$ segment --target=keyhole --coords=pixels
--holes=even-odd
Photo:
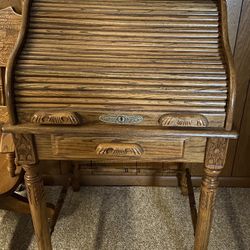
[[[121,116],[120,117],[119,115],[118,120],[120,123],[124,123],[125,121],[125,117]]]

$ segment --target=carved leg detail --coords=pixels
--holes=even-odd
[[[206,250],[208,246],[209,237],[211,228],[211,224],[213,217],[213,213],[216,193],[218,185],[218,177],[224,165],[227,150],[228,140],[221,138],[212,138],[208,140],[207,145],[207,149],[205,163],[205,171],[201,186],[200,202],[199,207],[198,218],[196,230],[195,235],[195,243],[194,250]]]
[[[178,173],[177,175],[179,187],[180,187],[182,195],[188,195],[188,189],[187,182],[186,173],[186,169],[184,164],[180,164],[178,168]]]
[[[39,173],[38,165],[22,165],[26,172],[25,175],[25,181],[29,202],[32,219],[39,250],[50,250],[52,249],[50,236],[48,222],[48,218],[46,210],[46,206],[42,179]]]

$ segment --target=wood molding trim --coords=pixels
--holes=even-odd
[[[233,113],[236,96],[236,75],[234,62],[232,52],[230,47],[228,31],[228,23],[227,8],[227,4],[226,0],[220,0],[219,4],[221,10],[222,28],[221,26],[222,45],[223,47],[226,64],[227,70],[229,74],[229,94],[228,98],[229,102],[228,101],[227,117],[225,126],[227,130],[231,130],[232,129],[233,121]]]

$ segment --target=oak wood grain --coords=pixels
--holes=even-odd
[[[70,1],[71,5],[66,7],[64,1],[33,1],[29,12],[30,16],[29,25],[26,31],[25,22],[27,16],[24,11],[22,37],[26,34],[25,46],[19,56],[21,41],[16,48],[15,58],[19,54],[15,71],[15,85],[11,84],[12,75],[8,75],[9,83],[7,87],[11,98],[15,99],[18,118],[11,117],[14,124],[17,119],[21,122],[25,122],[22,114],[27,113],[27,108],[66,108],[74,112],[74,107],[80,107],[83,113],[91,106],[97,109],[111,110],[117,106],[128,112],[132,107],[134,112],[162,109],[163,106],[170,111],[190,111],[196,113],[203,112],[217,121],[216,125],[210,122],[211,127],[224,127],[225,118],[230,123],[231,108],[233,99],[233,89],[227,71],[232,66],[227,67],[231,62],[228,57],[226,25],[220,29],[220,6],[215,2],[196,1],[194,5],[188,2],[175,3],[171,1],[144,3],[146,2],[104,1],[101,6],[95,2]],[[189,88],[193,86],[208,86],[207,90],[203,89]],[[226,57],[220,57],[224,47]],[[76,18],[70,18],[73,10]],[[153,125],[145,119],[145,125]],[[10,59],[9,69],[14,64]],[[131,91],[134,86],[138,86],[137,90]],[[57,39],[58,44],[53,43],[53,39]],[[151,120],[156,119],[149,114]]]

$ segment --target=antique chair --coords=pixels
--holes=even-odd
[[[0,209],[5,209],[19,213],[30,214],[30,210],[25,190],[22,185],[23,181],[24,173],[23,169],[19,166],[15,164],[15,153],[12,135],[8,134],[2,136],[0,131],[0,178],[1,176],[0,185]],[[0,1],[0,21],[1,25],[0,34],[0,104],[0,127],[9,122],[7,108],[5,105],[4,91],[5,83],[5,77],[7,61],[15,45],[20,31],[21,21],[21,10],[22,0],[18,1]],[[56,221],[56,219],[62,206],[68,182],[62,189],[59,199],[55,206],[50,203],[46,203],[47,215],[50,222],[51,231],[53,231]]]
[[[14,192],[19,185],[23,180],[23,172],[20,166],[16,166],[14,160],[15,156],[14,151],[14,147],[12,137],[7,135],[5,139],[5,147],[2,146],[1,139],[0,142],[0,152],[9,152],[6,154],[0,154],[0,173],[1,177],[0,186],[0,208],[26,213],[29,213],[29,208],[27,200],[23,197]],[[8,122],[8,116],[7,109],[5,105],[4,95],[5,75],[5,70],[7,63],[7,61],[14,47],[20,30],[21,18],[20,14],[21,6],[16,3],[13,6],[17,12],[14,11],[11,7],[7,8],[10,4],[6,1],[2,1],[0,4],[0,21],[1,25],[0,34],[0,99],[0,126]]]
[[[237,133],[232,130],[232,119],[235,94],[235,76],[231,53],[228,41],[226,5],[225,0],[181,0],[141,1],[119,0],[100,1],[81,0],[24,0],[22,28],[15,50],[8,63],[6,82],[6,102],[11,123],[3,127],[3,138],[12,135],[18,164],[25,170],[25,179],[35,232],[37,238],[39,249],[52,249],[45,206],[43,184],[38,165],[38,160],[93,160],[105,162],[129,162],[140,161],[145,162],[204,163],[204,176],[202,182],[198,217],[195,208],[193,218],[195,233],[194,249],[207,249],[209,235],[219,174],[223,168],[229,139],[237,139]],[[191,187],[189,172],[187,172],[188,181],[186,186]],[[187,192],[183,181],[183,193]],[[183,173],[181,179],[185,179]]]

